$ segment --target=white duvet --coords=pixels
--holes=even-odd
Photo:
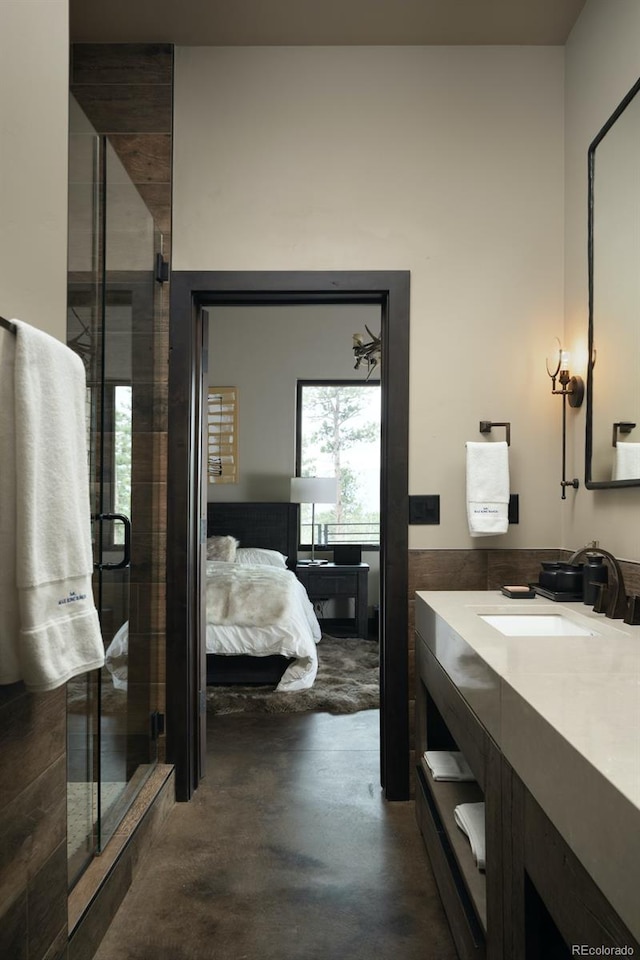
[[[291,571],[274,567],[258,566],[242,566],[210,560],[207,564],[207,618],[206,643],[207,653],[226,655],[248,654],[254,656],[280,655],[295,658],[283,675],[277,687],[277,691],[290,692],[311,688],[315,679],[318,665],[316,645],[321,636],[321,631],[311,603],[304,588]]]
[[[310,688],[315,681],[318,665],[316,644],[321,639],[321,630],[312,605],[303,586],[290,570],[261,566],[243,566],[217,561],[208,561],[206,591],[207,608],[206,651],[211,654],[264,656],[279,655],[294,659],[283,675],[276,690],[283,692],[292,692]],[[128,623],[124,623],[115,635],[106,652],[106,665],[116,689],[125,690],[127,685]]]

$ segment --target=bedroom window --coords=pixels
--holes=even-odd
[[[112,435],[113,475],[113,493],[111,507],[114,513],[121,513],[131,518],[131,387],[125,384],[113,386],[113,431]],[[120,523],[113,523],[112,528],[113,546],[124,544],[124,526]]]
[[[114,389],[114,425],[113,442],[114,464],[114,481],[113,502],[114,512],[131,518],[132,452],[132,387],[128,385],[116,385]],[[122,544],[124,540],[124,527],[122,523],[115,523],[113,532],[114,544]]]
[[[349,544],[377,548],[380,541],[380,434],[381,402],[380,383],[376,381],[299,381],[297,403],[297,442],[296,473],[300,476],[338,477],[338,503],[329,505],[316,505],[313,538],[317,547]],[[311,505],[302,504],[300,518],[300,548],[309,549],[312,541],[311,520]]]
[[[104,473],[105,478],[104,487],[103,512],[123,514],[130,519],[132,509],[132,385],[106,383],[103,390],[104,408],[104,428],[102,442],[105,461],[107,468]],[[124,544],[124,525],[119,522],[105,522],[103,547],[109,550]],[[90,403],[94,406],[99,402],[97,389],[92,386]],[[94,419],[96,415],[95,409],[88,414],[88,422],[95,430]],[[96,471],[95,463],[91,470]],[[88,448],[96,447],[95,443]]]

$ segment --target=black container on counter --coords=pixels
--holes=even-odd
[[[546,561],[542,563],[542,571],[539,577],[539,585],[555,593],[572,595],[578,599],[582,598],[583,584],[583,564],[575,565],[560,561],[556,562]]]
[[[557,575],[559,568],[559,563],[556,561],[542,561],[542,570],[539,576],[539,581],[540,585],[548,589],[553,590],[557,589]]]
[[[574,565],[567,562],[560,562],[557,577],[557,585],[560,592],[582,595],[583,581],[582,564],[578,565]]]
[[[600,585],[608,583],[608,569],[606,565],[603,561],[603,557],[597,554],[586,554],[586,562],[583,566],[583,603],[592,606],[597,602]]]

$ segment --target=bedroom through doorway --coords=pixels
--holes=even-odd
[[[237,508],[224,527],[240,542],[236,562],[288,566],[290,573],[277,576],[299,580],[303,620],[287,610],[266,628],[259,608],[238,610],[243,625],[206,623],[204,641],[207,647],[207,711],[216,715],[251,711],[293,713],[323,710],[340,714],[379,707],[377,659],[380,570],[381,390],[377,367],[356,362],[353,349],[354,335],[367,340],[381,330],[380,304],[252,304],[208,306],[208,388],[207,511],[213,534],[225,523],[232,504]],[[333,502],[314,505],[301,499],[294,507],[296,539],[291,544],[274,528],[282,553],[274,552],[274,544],[262,529],[256,536],[271,549],[257,551],[252,524],[276,526],[278,512],[269,504],[289,502],[298,477],[334,480]],[[255,672],[246,674],[253,684],[229,684],[231,658],[216,656],[217,651],[254,654]],[[282,681],[277,674],[259,683],[265,645],[282,654],[281,671],[293,660]],[[212,588],[234,592],[238,584],[223,580]],[[246,504],[251,517],[240,514],[240,504]],[[319,643],[312,637],[312,629],[323,634]],[[292,689],[288,677],[299,673]],[[301,659],[312,647],[313,658]],[[255,516],[262,505],[266,516]]]
[[[167,692],[168,751],[176,767],[178,798],[188,799],[203,773],[202,756],[206,709],[205,666],[196,642],[204,619],[202,587],[206,557],[203,532],[207,508],[207,485],[200,483],[207,454],[200,443],[209,387],[238,386],[238,435],[251,437],[251,410],[265,414],[272,429],[262,428],[256,445],[275,457],[276,469],[244,463],[250,452],[238,451],[238,484],[234,493],[247,502],[288,502],[290,477],[295,476],[292,437],[295,432],[295,392],[298,379],[317,379],[327,370],[294,373],[287,398],[291,427],[288,437],[274,434],[273,425],[279,418],[275,400],[270,396],[267,354],[272,351],[294,360],[301,353],[305,338],[311,344],[315,329],[327,322],[334,306],[355,311],[336,335],[329,333],[324,348],[330,351],[342,340],[340,351],[350,380],[354,379],[353,334],[364,330],[360,320],[367,315],[367,327],[381,333],[383,360],[381,378],[380,550],[379,555],[380,715],[380,778],[386,799],[407,799],[409,794],[407,588],[408,273],[201,273],[175,272],[172,279],[169,439],[169,497],[167,631],[167,673],[172,683]],[[243,389],[223,349],[219,349],[222,366],[215,370],[216,345],[209,346],[208,325],[211,315],[232,308],[253,317],[258,329],[244,335],[235,350],[253,368]],[[272,325],[290,309],[304,307],[315,314],[315,323],[303,323],[278,346]],[[217,500],[229,500],[231,484],[213,484]],[[286,378],[277,375],[277,388],[287,397]],[[300,539],[294,544],[298,560],[305,556]],[[236,322],[227,324],[232,333]]]

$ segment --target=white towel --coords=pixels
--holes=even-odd
[[[84,367],[78,356],[56,339],[16,319],[15,345],[11,346],[8,333],[3,333],[2,372],[14,379],[14,395],[10,398],[3,383],[0,431],[3,435],[1,452],[6,459],[0,479],[0,508],[4,516],[0,525],[0,551],[6,571],[0,582],[0,608],[6,603],[11,614],[0,621],[0,683],[23,681],[32,693],[56,689],[72,677],[104,665],[104,653],[99,622],[93,599],[91,578],[93,569],[86,440]]]
[[[425,751],[424,758],[434,780],[439,781],[474,781],[475,779],[462,753],[458,751]]]
[[[454,820],[460,828],[468,837],[475,863],[479,870],[485,870],[485,806],[484,802],[460,804],[454,808]]]
[[[614,450],[614,457],[613,480],[635,480],[640,479],[640,443],[622,442],[618,441]]]
[[[466,442],[467,480],[466,487],[468,524],[471,537],[505,534],[508,530],[509,479],[508,447],[505,441],[496,442]]]

